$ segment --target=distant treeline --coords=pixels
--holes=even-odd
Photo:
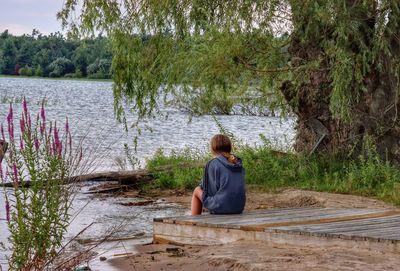
[[[67,39],[59,32],[48,35],[43,35],[38,30],[33,30],[31,35],[15,36],[11,34],[6,30],[0,34],[0,74],[7,75],[37,76],[44,77],[65,77],[80,78],[84,77],[100,79],[107,79],[111,77],[111,65],[112,53],[108,38],[100,36],[94,39],[80,40],[71,40]]]

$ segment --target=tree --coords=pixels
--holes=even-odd
[[[74,72],[74,66],[71,60],[68,59],[64,57],[60,57],[53,61],[49,66],[49,68],[51,71],[49,74],[50,77],[58,77],[63,76],[66,74]]]
[[[111,61],[107,59],[96,59],[96,61],[91,64],[87,66],[87,75],[92,78],[110,78],[110,75]]]
[[[48,76],[48,75],[50,72],[49,66],[53,59],[52,56],[50,49],[43,48],[35,54],[32,61],[32,65],[41,68],[41,72],[42,76]]]
[[[16,58],[17,50],[13,41],[9,39],[7,39],[4,43],[3,47],[2,54],[0,57],[2,64],[2,73],[4,74],[11,75],[15,74],[16,60]]]
[[[51,71],[49,65],[58,58],[62,58],[71,59],[76,69],[74,73],[70,73],[69,76],[78,77],[86,76],[86,70],[88,65],[96,61],[96,59],[104,59],[106,65],[111,62],[111,52],[109,44],[109,39],[99,36],[93,39],[75,40],[67,39],[59,33],[47,35],[43,35],[37,30],[33,28],[32,35],[13,36],[6,31],[0,34],[0,74],[13,74],[17,75],[20,67],[22,67],[22,74],[31,73],[26,67],[31,67],[35,75],[48,77]],[[103,77],[101,73],[96,74],[96,77],[104,78],[109,78],[110,72],[105,72]],[[58,74],[53,72],[52,77]]]
[[[83,43],[75,50],[73,55],[72,60],[77,70],[82,76],[87,76],[86,69],[88,65],[88,59],[90,52],[89,48]]]
[[[380,153],[400,162],[400,128],[398,114],[399,109],[400,43],[398,32],[400,21],[400,2],[396,0],[335,0],[331,1],[315,0],[262,0],[248,1],[192,0],[150,1],[125,0],[121,6],[115,0],[84,1],[83,7],[80,22],[73,21],[71,32],[78,34],[87,34],[91,31],[107,31],[113,42],[116,113],[122,114],[122,103],[124,96],[133,102],[132,106],[142,118],[153,114],[160,91],[173,97],[178,101],[183,97],[189,97],[193,101],[210,98],[217,93],[230,97],[256,91],[260,101],[267,107],[276,106],[285,110],[289,108],[297,117],[297,133],[295,149],[301,152],[324,151],[331,153],[358,154],[365,141],[373,141]],[[72,17],[76,1],[68,0],[59,15],[65,26]],[[208,99],[209,105],[208,110],[213,108],[213,99]]]
[[[21,46],[18,51],[16,58],[17,63],[23,66],[28,65],[32,63],[32,59],[34,55],[35,52],[37,51],[35,47],[36,47],[35,40],[29,37],[27,37],[22,41],[20,42]]]

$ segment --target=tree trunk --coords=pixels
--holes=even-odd
[[[382,52],[374,62],[384,64],[378,69],[375,63],[363,79],[367,90],[358,92],[358,98],[350,107],[351,120],[344,120],[333,116],[330,107],[330,99],[332,91],[332,81],[330,77],[329,60],[323,50],[322,42],[333,38],[328,26],[320,23],[322,31],[314,36],[309,36],[305,41],[300,37],[304,37],[308,22],[304,19],[303,10],[297,9],[299,14],[293,13],[293,19],[295,27],[289,49],[291,56],[291,62],[294,67],[307,63],[318,60],[320,64],[319,68],[309,72],[309,78],[298,85],[294,85],[292,81],[287,81],[282,84],[281,90],[285,98],[297,116],[297,133],[294,146],[295,150],[301,153],[320,152],[326,152],[332,154],[359,155],[362,150],[367,138],[371,139],[381,157],[400,162],[400,127],[398,121],[398,91],[400,87],[393,68],[393,60]],[[366,45],[370,44],[375,24],[375,18],[369,14],[363,14],[368,20],[357,29],[364,35]],[[399,41],[393,37],[392,48],[392,54],[399,54]],[[361,49],[354,45],[348,49],[356,55]],[[350,7],[358,4],[355,0],[346,1]],[[301,70],[296,76],[304,76]],[[373,5],[370,12],[375,12]],[[356,91],[354,81],[354,87],[351,91]]]

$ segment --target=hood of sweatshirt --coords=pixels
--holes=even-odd
[[[227,158],[222,155],[218,155],[216,158],[217,160],[227,168],[232,171],[241,171],[243,167],[242,165],[242,161],[239,157],[235,157],[237,158],[237,162],[234,164],[230,163],[227,159]]]

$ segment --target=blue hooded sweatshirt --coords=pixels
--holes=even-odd
[[[200,186],[203,190],[202,200],[203,206],[209,210],[213,214],[237,214],[242,212],[244,208],[246,199],[245,192],[245,171],[242,166],[242,162],[240,158],[236,159],[238,160],[236,164],[230,163],[224,156],[220,155],[207,163],[202,181]]]

